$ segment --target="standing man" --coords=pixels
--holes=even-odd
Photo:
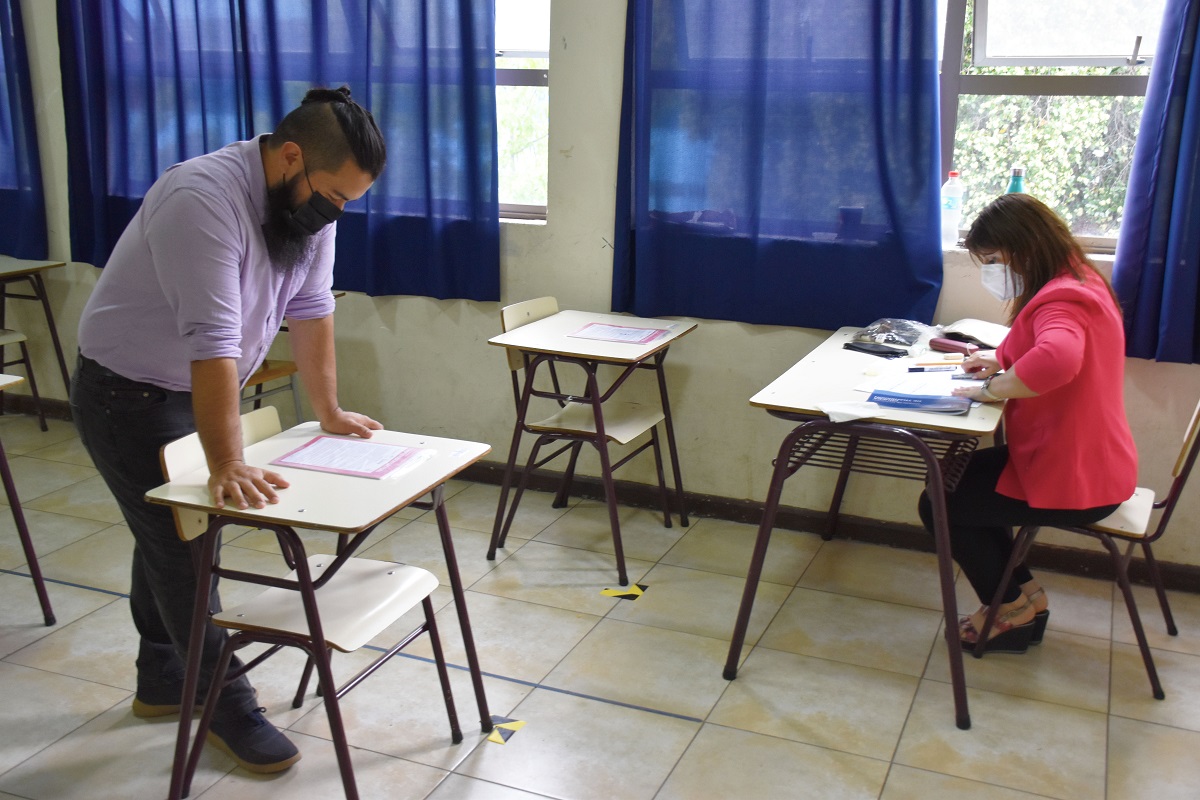
[[[143,204],[119,240],[83,312],[79,330],[80,356],[71,389],[71,406],[81,439],[119,504],[135,539],[129,604],[140,638],[133,714],[144,718],[179,713],[195,586],[190,547],[179,539],[170,509],[145,502],[146,491],[165,482],[158,457],[162,445],[198,430],[210,472],[209,487],[216,506],[263,507],[288,485],[281,476],[243,462],[240,421],[241,388],[263,360],[284,319],[288,323],[295,361],[323,430],[369,437],[380,423],[338,407],[331,292],[336,221],[346,203],[365,195],[387,160],[384,140],[371,114],[351,99],[349,89],[313,89],[273,132],[173,166],[149,189]],[[244,676],[221,692],[209,739],[251,772],[275,772],[288,768],[301,757],[295,746],[263,716],[253,688]],[[225,633],[210,622],[205,639],[200,691],[207,691]],[[221,608],[215,578],[210,593],[211,609]]]

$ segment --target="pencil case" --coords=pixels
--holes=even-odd
[[[866,342],[851,341],[843,344],[844,349],[860,352],[891,359],[909,355],[907,350],[882,344]]]
[[[981,349],[976,345],[970,343],[942,337],[934,338],[929,341],[929,349],[937,351],[951,353],[960,353],[965,356],[969,356]]]

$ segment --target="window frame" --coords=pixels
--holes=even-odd
[[[495,83],[498,90],[500,86],[545,87],[549,90],[549,65],[545,68],[527,68],[495,67]],[[499,215],[500,219],[531,220],[547,220],[547,206],[506,203],[499,203]],[[506,50],[496,49],[496,58],[536,58],[549,60],[549,51],[519,50]]]
[[[1145,97],[1149,76],[1049,76],[1035,75],[1007,76],[962,74],[963,51],[967,2],[973,2],[976,15],[986,10],[987,0],[947,0],[939,88],[942,176],[952,169],[960,95],[1103,96],[1122,96]],[[1115,247],[1115,238],[1087,237],[1090,252],[1111,252]]]
[[[504,68],[496,67],[496,87],[506,86],[549,87],[549,68]],[[547,205],[528,205],[508,203],[499,203],[499,215],[501,219],[542,220],[547,219]],[[528,58],[548,58],[548,52],[524,51],[497,51],[497,57]]]
[[[995,67],[1020,66],[1047,66],[1052,67],[1075,66],[1100,67],[1142,66],[1152,65],[1153,57],[1140,55],[1141,36],[1136,36],[1135,43],[1128,56],[1089,57],[987,57],[988,8],[990,0],[974,0],[975,8],[974,50],[972,56],[974,66]]]

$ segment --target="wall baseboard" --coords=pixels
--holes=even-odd
[[[843,514],[839,519],[836,536],[845,539],[925,552],[934,552],[933,539],[919,526],[881,521]],[[1114,577],[1111,560],[1106,551],[1034,543],[1028,562],[1031,568],[1111,581]],[[761,522],[762,503],[688,492],[687,497],[689,516],[708,517],[755,525]],[[808,509],[781,506],[777,513],[776,528],[819,533],[827,529],[827,513]],[[1158,561],[1166,589],[1200,593],[1200,566]],[[616,480],[616,492],[620,504],[641,508],[656,509],[660,508],[656,486]],[[497,484],[502,483],[504,466],[496,462],[477,462],[458,477],[475,482]],[[598,478],[577,475],[571,495],[603,502],[603,486]],[[562,474],[538,469],[530,478],[529,488],[550,493],[557,490]],[[1144,560],[1135,558],[1130,565],[1130,578],[1133,583],[1150,584]]]
[[[17,394],[5,392],[3,398],[3,409],[4,413],[22,414],[32,416],[37,416],[37,407],[31,395]],[[68,421],[72,419],[68,402],[64,400],[43,398],[42,403],[46,419],[55,419]]]
[[[887,522],[843,514],[839,519],[836,535],[840,538],[918,551],[934,552],[932,538],[919,526]],[[1110,558],[1105,551],[1036,543],[1030,553],[1029,564],[1033,568],[1092,578],[1110,580],[1114,577]],[[688,492],[688,508],[691,515],[758,525],[761,519],[762,503]],[[776,526],[783,529],[812,532],[823,532],[828,525],[826,512],[782,506],[777,513]],[[1200,566],[1158,561],[1166,589],[1200,593]],[[659,506],[656,486],[628,481],[615,481],[620,504],[656,510]],[[465,480],[499,485],[502,481],[504,465],[497,462],[484,461],[471,466],[459,476]],[[573,489],[574,496],[603,501],[603,487],[598,478],[577,475]],[[32,396],[4,394],[3,405],[5,413],[37,414]],[[552,493],[557,489],[561,473],[538,470],[531,476],[529,488]],[[71,420],[69,404],[64,400],[42,399],[47,418]],[[1135,558],[1130,565],[1130,578],[1134,583],[1149,584],[1144,560]]]

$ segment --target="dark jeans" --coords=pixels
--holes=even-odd
[[[952,554],[983,604],[990,604],[1012,552],[1013,539],[1010,528],[1028,525],[1059,526],[1082,526],[1098,521],[1112,513],[1119,504],[1079,510],[1034,508],[1022,501],[997,493],[995,488],[1008,459],[1008,447],[1002,446],[976,451],[955,490],[946,495]],[[1005,603],[1018,599],[1021,585],[1033,579],[1027,567],[1022,563],[1016,567],[1003,597]],[[919,514],[927,530],[933,532],[932,508],[927,494],[923,492],[919,502]]]
[[[152,694],[154,689],[182,681],[195,595],[196,579],[192,546],[179,538],[171,509],[144,501],[145,492],[165,482],[159,458],[161,446],[195,431],[191,393],[170,391],[126,378],[81,355],[71,385],[71,410],[82,441],[119,505],[135,540],[130,597],[132,616],[141,638],[137,664],[138,688]],[[244,676],[222,691],[216,714],[218,719],[231,719],[257,707],[255,691]],[[202,697],[210,681],[226,632],[209,622],[206,631],[200,683]],[[221,610],[215,577],[209,595],[210,611]],[[230,669],[240,666],[236,659]]]

